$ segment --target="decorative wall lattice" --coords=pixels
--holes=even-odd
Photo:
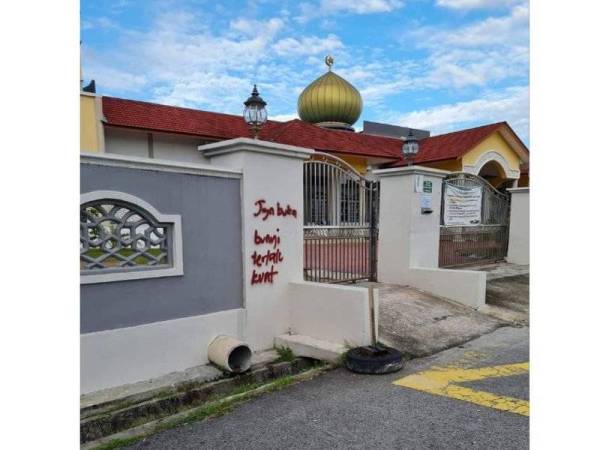
[[[85,203],[80,206],[80,268],[83,272],[124,270],[138,268],[163,268],[171,264],[172,254],[170,239],[170,224],[158,222],[153,216],[144,210],[130,203],[124,201],[104,199]]]

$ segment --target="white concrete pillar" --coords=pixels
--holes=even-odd
[[[464,270],[450,270],[438,268],[440,226],[441,190],[443,179],[449,172],[420,166],[377,170],[373,173],[380,178],[381,183],[378,261],[378,281],[412,286],[465,304],[477,308],[485,304],[485,290],[486,276],[484,272]],[[425,213],[428,208],[431,212]]]
[[[409,284],[409,267],[438,267],[439,234],[441,191],[442,180],[449,172],[417,166],[378,170],[374,172],[381,180],[378,268],[378,279],[383,282]],[[426,202],[429,196],[432,213],[421,214],[421,198]],[[423,183],[431,184],[431,193],[423,192]]]
[[[508,189],[511,195],[511,204],[508,251],[507,256],[507,262],[518,264],[529,264],[529,187],[517,188]]]
[[[246,317],[246,328],[241,338],[247,341],[254,351],[273,347],[273,338],[288,331],[290,327],[289,282],[302,282],[303,275],[303,161],[311,156],[313,150],[246,138],[238,138],[200,146],[198,150],[215,165],[239,169],[243,171],[242,186],[243,257],[244,267],[244,290]]]

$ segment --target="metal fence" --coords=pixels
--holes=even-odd
[[[316,153],[304,166],[304,278],[309,281],[336,283],[363,280],[376,280],[379,194],[379,183],[367,180],[341,159],[326,154]]]
[[[497,190],[484,179],[475,175],[464,173],[450,174],[443,182],[442,195],[442,207],[439,252],[439,267],[449,267],[484,262],[491,262],[501,260],[506,257],[508,246],[508,236],[510,212],[510,196],[502,193]],[[446,190],[447,186],[454,186],[462,188],[481,188],[482,192],[481,203],[481,221],[478,225],[465,226],[449,225],[444,223]]]

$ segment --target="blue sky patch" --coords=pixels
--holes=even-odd
[[[297,117],[296,101],[303,88],[327,70],[323,58],[330,53],[335,59],[333,70],[357,87],[362,95],[365,107],[355,128],[361,129],[363,119],[433,130],[434,134],[505,120],[510,124],[527,144],[529,137],[529,10],[527,2],[516,0],[327,0],[308,1],[266,0],[244,1],[115,1],[81,0],[82,66],[85,80],[94,79],[101,94],[236,114],[240,114],[254,82],[268,105],[269,118],[283,120]]]

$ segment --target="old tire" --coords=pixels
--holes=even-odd
[[[386,374],[399,371],[404,365],[403,355],[397,350],[393,348],[379,345],[375,348],[370,346],[363,347],[359,347],[349,350],[346,355],[345,364],[346,368],[353,372],[364,374]]]

